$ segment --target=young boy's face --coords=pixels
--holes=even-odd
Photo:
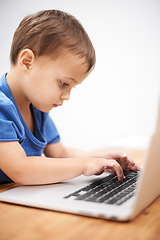
[[[26,97],[35,107],[44,112],[48,112],[53,108],[62,105],[64,100],[69,100],[70,96],[71,89],[77,85],[82,83],[82,82],[89,74],[89,72],[86,73],[87,67],[88,67],[86,63],[84,63],[84,59],[70,53],[66,53],[66,54],[56,59],[52,59],[46,56],[39,57],[34,59],[32,64],[31,69],[26,76],[23,86],[24,93]]]

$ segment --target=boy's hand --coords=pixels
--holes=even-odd
[[[121,166],[123,170],[129,169],[134,171],[138,171],[136,170],[140,171],[140,168],[138,164],[135,164],[135,163],[132,159],[131,157],[127,156],[128,155],[124,153],[120,153],[116,152],[117,153],[110,153],[103,156],[104,158],[109,159],[113,159],[117,161]]]
[[[103,173],[104,172],[114,172],[117,174],[119,182],[125,178],[123,171],[123,170],[130,169],[136,171],[136,170],[140,170],[140,167],[134,163],[134,161],[124,153],[111,153],[113,154],[108,154],[102,157],[105,157],[103,158],[95,158],[94,161],[92,157],[92,159],[87,159],[87,161],[86,161],[83,173],[86,176],[95,175],[99,175]]]

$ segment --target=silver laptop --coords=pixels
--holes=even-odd
[[[6,202],[40,208],[52,210],[93,217],[113,220],[118,221],[128,221],[132,219],[136,216],[159,196],[160,192],[160,103],[159,105],[158,116],[155,130],[146,153],[142,168],[143,170],[139,172],[134,172],[129,170],[125,172],[126,177],[124,181],[119,182],[116,175],[114,174],[105,173],[100,176],[92,176],[90,177],[80,176],[76,178],[62,183],[39,186],[20,186],[4,192],[0,193],[0,200]]]

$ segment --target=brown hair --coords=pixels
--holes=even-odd
[[[86,32],[82,26],[77,19],[73,16],[69,14],[59,10],[45,10],[25,17],[21,22],[18,27],[14,34],[11,49],[10,56],[12,64],[16,64],[17,58],[21,50],[28,48],[32,50],[37,57],[44,55],[49,56],[53,56],[63,50],[66,49],[77,55],[81,57],[85,57],[85,61],[88,65],[87,71],[94,67],[95,63],[95,52],[92,44]]]

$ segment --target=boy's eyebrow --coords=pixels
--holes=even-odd
[[[66,77],[66,78],[71,80],[75,83],[77,83],[76,79],[75,79],[71,77]]]

